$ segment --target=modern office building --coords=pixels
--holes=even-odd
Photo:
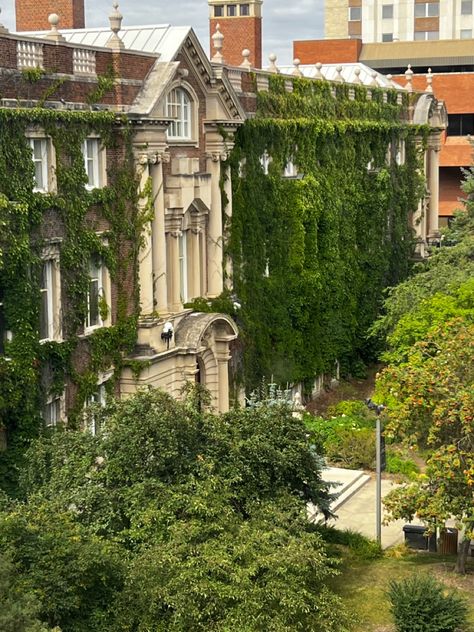
[[[438,0],[426,2],[418,0],[325,0],[325,39],[357,38],[366,43],[374,43],[379,42],[466,39],[472,39],[474,25],[473,0]]]

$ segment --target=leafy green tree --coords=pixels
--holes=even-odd
[[[294,418],[288,405],[263,405],[256,409],[234,411],[218,416],[200,412],[196,398],[191,396],[179,403],[160,391],[148,389],[126,400],[114,402],[102,412],[102,430],[97,437],[78,431],[59,431],[36,439],[28,452],[21,482],[23,500],[0,511],[0,544],[10,551],[25,590],[36,592],[42,620],[67,632],[144,632],[148,630],[297,630],[346,631],[348,618],[337,596],[326,585],[336,570],[335,561],[329,558],[320,537],[308,530],[305,504],[310,500],[327,513],[331,494],[321,478],[321,461],[309,446],[303,421]]]

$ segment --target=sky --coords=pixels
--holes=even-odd
[[[269,53],[275,53],[281,66],[292,62],[292,40],[323,38],[323,8],[324,0],[264,0],[263,9],[263,66],[266,67]],[[207,0],[156,0],[152,3],[148,0],[121,0],[119,8],[124,17],[123,26],[155,24],[187,25],[192,26],[201,41],[205,51],[209,53],[208,12]],[[86,26],[108,26],[108,15],[111,11],[112,0],[85,0],[86,14]],[[0,0],[1,11],[0,20],[9,30],[15,30],[14,0]]]

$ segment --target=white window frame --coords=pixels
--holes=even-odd
[[[101,145],[100,138],[96,137],[87,137],[83,142],[82,147],[82,151],[84,159],[84,166],[88,181],[85,188],[89,190],[102,187],[105,179],[104,177],[103,158],[104,151]],[[89,171],[89,166],[92,169]]]
[[[7,340],[7,333],[5,316],[4,311],[4,300],[0,295],[0,356],[4,355],[5,343]]]
[[[46,269],[43,278],[43,270],[41,270],[40,279],[44,278],[44,282],[45,287],[40,287],[41,300],[40,307],[39,339],[40,343],[54,340],[57,341],[62,341],[61,310],[61,285],[59,259],[59,249],[57,245],[51,245],[43,248],[41,266]],[[46,336],[42,335],[41,326],[41,314],[43,307],[43,296],[46,295],[46,314],[44,314],[47,332]]]
[[[179,263],[180,285],[180,293],[181,303],[183,304],[187,303],[189,299],[188,284],[188,262],[187,239],[187,231],[182,231],[178,238],[178,251]]]
[[[439,31],[415,31],[414,36],[414,40],[417,41],[435,41],[439,40]]]
[[[348,10],[348,20],[351,21],[361,21],[362,17],[362,7],[349,7]],[[354,9],[356,16],[358,13],[359,17],[353,17],[353,13]]]
[[[473,13],[473,4],[472,0],[461,0],[461,15],[472,15]],[[467,11],[463,10],[467,7]]]
[[[103,321],[100,312],[100,302],[104,295],[104,282],[103,284],[104,268],[103,263],[100,261],[96,262],[93,258],[89,261],[89,271],[87,295],[87,310],[85,327],[85,331],[88,332],[103,326]],[[91,313],[91,284],[94,282],[97,286],[97,322],[92,322]]]
[[[32,158],[35,169],[35,185],[33,189],[36,192],[47,192],[50,190],[49,171],[50,164],[48,152],[49,139],[46,137],[30,137],[29,140],[30,146],[32,150]],[[39,163],[42,183],[38,183],[36,176],[36,167]],[[39,158],[35,156],[35,150],[38,146],[40,150],[40,156]]]
[[[45,332],[41,332],[41,317],[40,320],[40,341],[54,340],[54,302],[53,260],[49,259],[42,262],[42,268],[41,275],[42,281],[40,289],[41,298],[40,313],[43,313],[43,321],[47,327]],[[43,305],[46,309],[44,314]],[[44,297],[46,297],[45,303],[44,301]]]
[[[383,4],[382,7],[382,19],[385,20],[393,19],[393,8],[394,10],[393,4]],[[383,14],[387,12],[391,14],[389,15],[385,15]]]
[[[167,131],[167,139],[191,141],[193,137],[193,116],[194,102],[189,92],[182,87],[176,86],[167,94],[166,101],[166,115],[173,119]]]
[[[288,159],[285,166],[283,173],[283,177],[288,178],[296,178],[298,175],[297,167],[291,159]]]
[[[259,161],[263,171],[264,175],[268,175],[269,171],[269,166],[271,162],[272,158],[271,157],[266,150],[265,150],[263,154],[260,157]]]
[[[64,393],[60,395],[51,395],[47,398],[42,411],[42,417],[46,428],[50,428],[57,427],[58,423],[64,419],[65,411]]]
[[[95,437],[98,433],[99,427],[97,418],[92,412],[86,413],[86,409],[93,405],[97,405],[101,407],[105,407],[107,400],[107,389],[106,385],[113,374],[113,368],[108,371],[99,373],[96,390],[85,399],[84,404],[84,422],[85,428]]]

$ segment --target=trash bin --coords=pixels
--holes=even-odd
[[[456,555],[458,550],[458,530],[454,528],[447,528],[441,530],[440,534],[439,543],[439,547],[438,552],[443,555]]]
[[[428,551],[432,552],[436,552],[436,538],[435,533],[428,537],[425,533],[427,531],[427,527],[416,525],[406,524],[403,528],[406,545],[411,549]]]

